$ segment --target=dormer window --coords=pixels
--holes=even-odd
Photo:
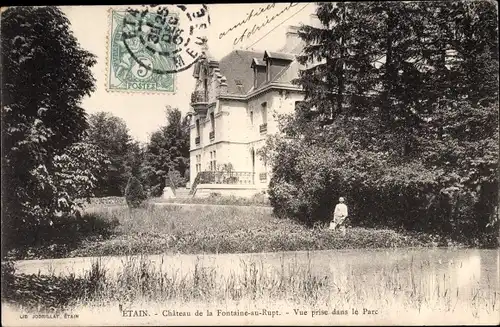
[[[271,79],[271,60],[269,57],[266,61],[266,81],[270,81]]]
[[[262,59],[253,58],[251,67],[253,68],[254,74],[254,89],[256,89],[266,82],[267,79],[266,74],[266,65],[265,61],[261,60]]]
[[[278,74],[294,60],[294,55],[283,53],[265,51],[263,60],[266,62],[266,72],[267,70],[266,79],[268,82],[273,80]]]

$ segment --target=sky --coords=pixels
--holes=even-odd
[[[111,92],[107,90],[108,62],[108,36],[110,28],[110,6],[69,6],[61,8],[70,21],[73,32],[82,47],[97,56],[97,63],[92,69],[96,82],[96,90],[90,96],[83,99],[82,106],[89,114],[101,111],[106,111],[123,119],[126,123],[133,138],[141,142],[147,142],[150,134],[166,123],[165,109],[167,105],[178,108],[184,113],[189,111],[190,96],[194,88],[194,81],[192,68],[175,74],[175,89],[174,93],[135,93]],[[211,24],[207,27],[207,33],[209,53],[217,60],[236,49],[261,50],[277,50],[284,47],[287,27],[291,25],[298,26],[302,23],[309,23],[315,8],[313,3],[260,3],[256,4],[208,4]],[[235,39],[239,39],[246,29],[251,30],[255,24],[259,26],[269,20],[270,21],[253,34],[235,43]],[[113,6],[112,9],[123,9],[128,7]],[[236,24],[240,25],[232,29]]]

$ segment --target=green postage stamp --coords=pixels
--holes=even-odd
[[[140,21],[130,12],[126,10],[119,11],[111,10],[111,27],[108,45],[108,72],[107,87],[109,91],[146,92],[175,92],[175,72],[167,72],[172,70],[172,66],[171,61],[151,50],[149,44],[145,42],[140,42],[145,38],[132,30],[138,26],[144,26],[150,30],[154,28],[148,26],[155,22],[155,14],[151,13],[142,14],[138,14],[142,20]],[[171,42],[157,42],[157,46],[162,48],[166,51],[175,51],[176,45]],[[171,13],[169,18],[173,17]]]
[[[183,5],[152,5],[148,7],[139,9],[111,10],[111,21],[108,48],[108,91],[146,92],[175,92],[175,73],[189,69],[198,59],[202,53],[206,40],[206,30],[210,23],[210,17],[206,5],[202,5],[194,11]]]

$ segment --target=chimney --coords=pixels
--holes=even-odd
[[[227,94],[228,90],[227,80],[225,76],[223,76],[220,78],[219,91],[219,95]]]
[[[315,13],[313,13],[309,15],[309,25],[317,28],[321,28],[322,26],[322,24],[318,17]]]
[[[288,53],[293,51],[301,42],[301,40],[297,32],[299,28],[298,26],[292,26],[292,25],[287,28],[285,45],[284,48],[279,52],[283,52]]]

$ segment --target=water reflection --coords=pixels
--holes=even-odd
[[[460,291],[486,288],[499,291],[498,262],[499,262],[498,251],[492,250],[462,249],[457,250],[441,249],[412,249],[408,250],[354,250],[332,251],[288,252],[245,254],[195,255],[154,255],[143,257],[154,267],[167,271],[189,272],[196,265],[215,268],[220,276],[238,272],[245,268],[245,264],[256,263],[268,274],[282,270],[290,272],[292,266],[307,266],[314,275],[327,276],[336,284],[346,284],[348,280],[355,281],[354,287],[374,287],[373,283],[397,281],[396,287],[405,285],[407,287],[426,287],[431,294],[450,289]],[[65,259],[17,261],[16,266],[19,273],[25,273],[65,275],[69,274],[82,275],[91,268],[91,264],[97,258],[69,258]],[[138,259],[137,255],[130,257],[100,257],[101,262],[111,276],[119,272],[127,261]]]
[[[372,323],[388,324],[395,321],[416,324],[440,323],[469,321],[490,323],[499,321],[500,295],[499,271],[500,260],[498,250],[458,249],[397,249],[393,250],[354,250],[237,254],[207,255],[161,255],[122,257],[81,258],[21,261],[16,262],[17,273],[65,275],[74,274],[80,277],[90,270],[93,262],[99,259],[110,279],[127,283],[121,276],[128,275],[133,277],[145,266],[154,278],[165,275],[174,280],[196,280],[196,271],[204,270],[214,293],[239,295],[259,294],[262,298],[250,300],[255,304],[262,305],[263,301],[298,301],[303,304],[312,299],[316,308],[374,310],[381,313]],[[252,276],[256,283],[248,289],[240,283]],[[279,298],[262,296],[277,293]]]

